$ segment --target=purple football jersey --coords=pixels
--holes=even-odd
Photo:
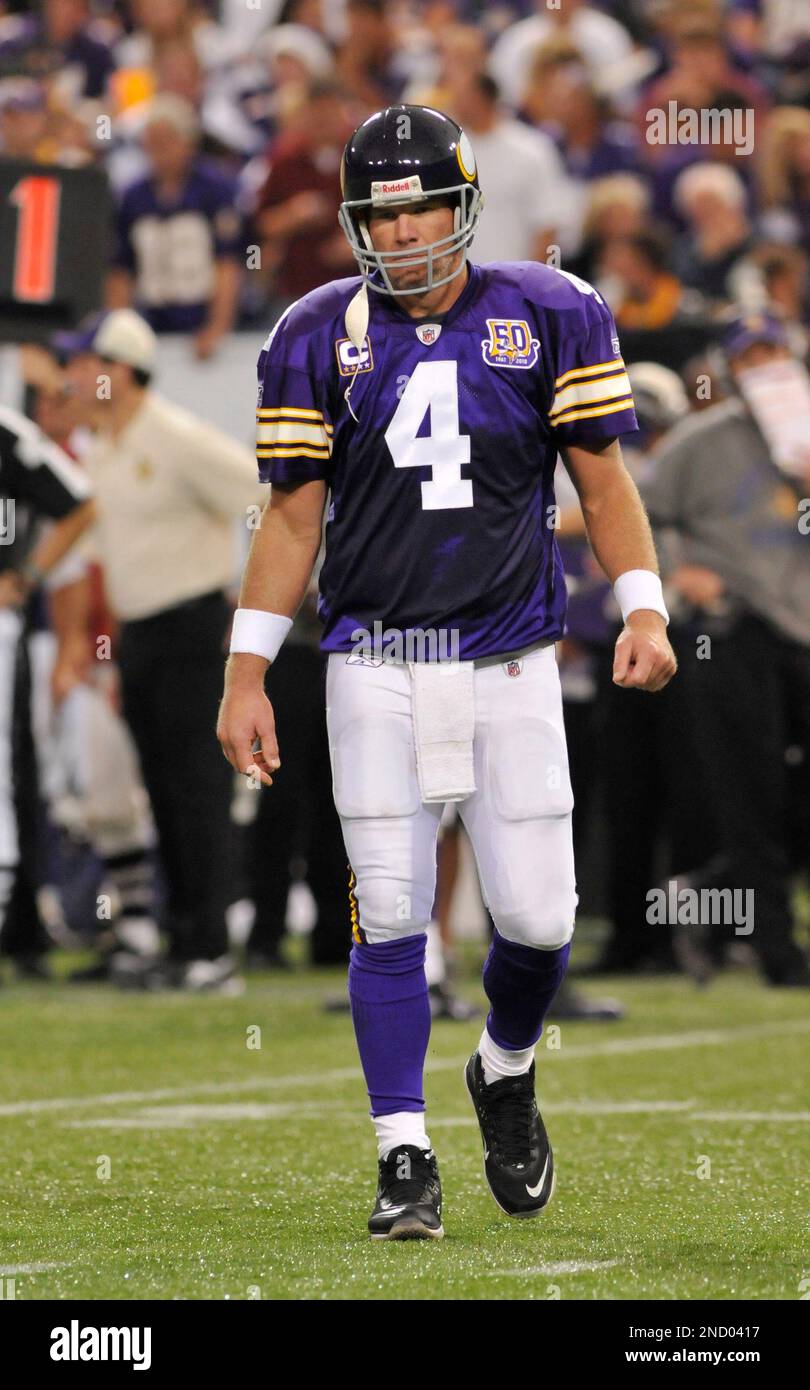
[[[215,280],[216,259],[223,257],[238,259],[242,253],[241,219],[236,208],[236,183],[232,176],[203,158],[195,159],[176,198],[169,203],[162,201],[152,175],[138,180],[123,191],[117,217],[117,244],[113,263],[130,271],[135,278],[136,307],[157,333],[192,333],[207,322]]]
[[[285,484],[324,478],[331,491],[319,599],[324,651],[353,651],[358,645],[357,633],[443,633],[439,653],[465,660],[505,653],[563,635],[567,593],[554,531],[553,476],[558,449],[581,438],[609,438],[637,429],[630,388],[613,319],[602,298],[586,283],[540,263],[470,265],[469,280],[446,315],[415,321],[392,297],[371,293],[368,333],[359,351],[347,335],[345,313],[361,282],[356,276],[316,289],[291,306],[276,324],[259,355],[258,460],[261,480]]]

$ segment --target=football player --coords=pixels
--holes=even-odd
[[[475,852],[484,896],[496,928],[482,976],[491,1011],[464,1075],[482,1133],[486,1179],[497,1204],[511,1217],[532,1217],[548,1204],[555,1184],[552,1151],[535,1101],[534,1048],[567,965],[577,900],[571,837],[572,802],[554,643],[562,636],[567,596],[555,538],[554,465],[561,451],[581,498],[591,544],[617,595],[625,623],[616,647],[614,679],[622,686],[655,692],[676,670],[653,544],[643,506],[622,462],[617,436],[636,428],[631,392],[610,310],[589,285],[542,263],[471,265],[467,256],[482,206],[473,149],[459,125],[435,109],[400,104],[371,116],[352,134],[343,156],[341,221],[361,274],[320,287],[289,307],[272,330],[259,356],[258,463],[274,494],[248,557],[235,623],[217,734],[232,766],[271,785],[281,763],[264,679],[304,594],[326,525],[319,605],[327,663],[327,717],[335,797],[349,859],[352,944],[349,977],[353,1022],[378,1142],[378,1192],[368,1228],[376,1239],[443,1235],[438,1165],[426,1131],[423,1072],[431,1019],[424,973],[425,932],[434,898],[437,832],[445,802],[456,801]]]

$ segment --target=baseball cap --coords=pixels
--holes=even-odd
[[[148,373],[153,371],[156,353],[156,337],[148,323],[132,309],[125,308],[97,313],[84,320],[74,332],[57,333],[51,340],[51,346],[57,356],[67,359],[83,353],[93,353],[109,360],[120,362]]]
[[[627,372],[635,405],[636,414],[640,427],[651,429],[668,429],[689,412],[689,400],[681,378],[673,370],[651,361],[641,361],[627,365]]]
[[[742,352],[755,343],[769,343],[773,345],[786,347],[790,346],[787,330],[784,322],[773,314],[763,312],[742,314],[735,317],[725,326],[721,339],[721,345],[727,356],[732,357]]]

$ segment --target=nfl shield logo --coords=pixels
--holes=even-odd
[[[521,674],[522,664],[520,660],[510,660],[505,666],[506,672],[509,677],[516,677]]]
[[[420,325],[416,327],[416,333],[419,340],[425,345],[431,345],[437,341],[441,331],[442,325],[436,323]]]

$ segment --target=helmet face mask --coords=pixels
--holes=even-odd
[[[454,229],[449,235],[422,246],[396,251],[378,251],[373,245],[367,213],[381,207],[411,206],[418,200],[411,197],[383,203],[369,199],[347,201],[341,205],[339,220],[365,281],[372,290],[397,296],[422,294],[454,279],[462,270],[466,262],[466,251],[473,238],[482,203],[481,191],[469,185],[456,185],[445,189],[433,190],[424,199],[453,194],[459,198],[453,210]],[[389,272],[412,266],[425,266],[425,283],[406,288],[395,288]],[[449,274],[437,276],[438,262],[453,259],[463,252],[458,265]],[[380,279],[371,278],[377,271]]]
[[[426,107],[402,106],[388,108],[363,123],[346,144],[341,171],[344,198],[339,211],[339,222],[349,242],[365,284],[375,292],[397,296],[422,295],[453,280],[463,271],[483,203],[472,148],[462,129],[442,113]],[[381,251],[374,248],[369,223],[371,211],[408,206],[441,198],[453,201],[453,232],[432,242],[399,250]],[[394,282],[397,270],[424,266],[424,276],[419,284],[398,288]]]

